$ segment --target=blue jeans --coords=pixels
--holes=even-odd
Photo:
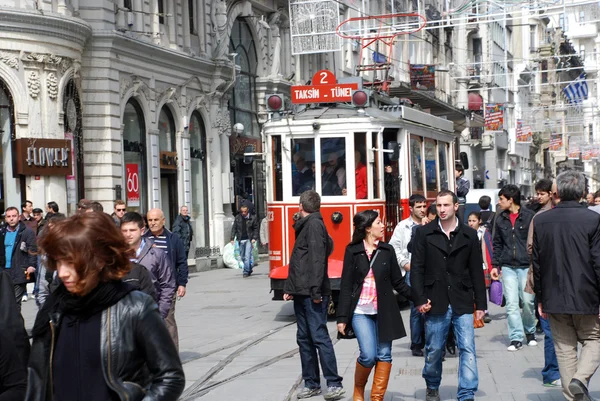
[[[425,337],[426,341],[425,352],[425,364],[422,375],[426,382],[427,388],[432,389],[439,389],[442,375],[442,358],[450,326],[452,324],[454,328],[454,332],[459,353],[458,386],[457,399],[461,401],[474,398],[474,393],[478,387],[478,375],[475,346],[474,333],[473,314],[465,314],[459,315],[453,312],[450,306],[446,314],[440,315],[425,314]]]
[[[540,323],[545,335],[544,346],[544,355],[545,363],[544,367],[542,371],[543,383],[545,384],[550,383],[556,380],[560,379],[560,376],[557,358],[555,351],[552,334],[550,327],[549,321],[540,317]]]
[[[358,359],[358,363],[367,368],[372,368],[378,362],[392,362],[391,347],[393,342],[380,342],[378,336],[377,319],[377,315],[368,315],[354,313],[352,320],[352,327],[355,333],[359,346],[360,353]]]
[[[506,266],[502,266],[502,277],[503,293],[506,300],[506,307],[508,327],[508,332],[510,341],[524,341],[524,334],[535,334],[536,326],[535,308],[534,295],[526,293],[524,291],[527,279],[528,268],[513,268]],[[521,312],[518,300],[522,301],[523,307]]]
[[[319,359],[328,387],[341,387],[342,377],[339,376],[337,370],[337,363],[332,342],[327,327],[327,310],[329,302],[329,296],[324,296],[321,303],[314,303],[310,297],[294,295],[293,301],[294,305],[294,309],[297,321],[297,343],[299,347],[302,370],[302,376],[305,382],[305,387],[311,388],[320,388]],[[317,349],[319,356],[317,359]]]
[[[240,240],[240,256],[244,264],[243,274],[248,274],[252,273],[252,267],[251,263],[252,253],[252,244],[250,240]]]
[[[416,308],[413,302],[411,300],[410,305],[411,309],[410,314],[410,324],[411,346],[410,345],[411,350],[416,349],[423,349],[424,345],[423,335],[424,327],[424,320],[423,315]],[[406,273],[405,280],[410,287],[410,271]]]

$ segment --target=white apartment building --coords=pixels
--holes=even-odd
[[[257,152],[261,151],[260,123],[265,117],[258,99],[264,99],[264,94],[283,90],[291,84],[282,78],[293,70],[288,47],[281,44],[289,41],[287,4],[271,0],[243,1],[205,0],[2,0],[0,4],[0,120],[2,126],[2,207],[19,206],[26,198],[42,209],[47,201],[57,201],[62,212],[73,213],[80,198],[102,201],[106,212],[112,212],[112,201],[120,197],[128,203],[128,209],[143,213],[156,206],[164,210],[169,227],[182,205],[188,206],[194,225],[194,244],[202,253],[209,254],[228,240],[237,195],[246,192],[260,213],[264,213],[264,178],[260,163],[246,165],[241,162],[244,149],[250,146]]]

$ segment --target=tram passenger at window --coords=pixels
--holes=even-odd
[[[368,194],[367,181],[367,170],[366,165],[362,163],[361,158],[361,153],[357,150],[355,153],[355,160],[356,166],[355,170],[356,190],[356,199],[366,199]]]
[[[311,189],[314,185],[314,173],[313,171],[306,162],[303,156],[299,153],[295,153],[293,157],[294,164],[296,169],[296,173],[293,179],[293,191],[294,195],[298,196],[305,191]]]
[[[324,196],[336,196],[343,195],[344,191],[346,188],[346,177],[345,162],[339,159],[336,151],[328,154],[326,159],[327,161],[322,167],[322,192]]]

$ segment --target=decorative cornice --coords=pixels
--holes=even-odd
[[[12,68],[19,70],[19,59],[17,54],[13,54],[4,52],[0,52],[0,61]]]
[[[92,27],[84,21],[80,19],[52,13],[45,12],[42,15],[39,11],[20,9],[0,7],[0,19],[3,23],[0,27],[0,31],[8,31],[17,32],[20,34],[29,34],[38,35],[41,37],[55,37],[76,44],[79,49],[82,50],[86,42],[92,35]]]

